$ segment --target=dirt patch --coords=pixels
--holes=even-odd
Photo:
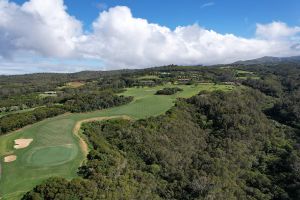
[[[28,147],[33,140],[34,139],[18,139],[14,141],[15,143],[14,148],[17,149],[22,149]]]
[[[86,143],[82,137],[80,137],[79,132],[80,129],[82,124],[83,123],[97,121],[107,120],[120,118],[124,119],[128,119],[128,120],[132,119],[130,117],[125,115],[120,115],[122,116],[103,117],[99,117],[91,118],[79,121],[76,123],[73,129],[73,134],[77,136],[75,137],[78,137],[80,141],[80,145],[83,152],[85,156],[87,156],[89,151],[87,143]]]
[[[15,161],[17,158],[17,156],[15,155],[12,155],[4,157],[4,162],[7,163]]]

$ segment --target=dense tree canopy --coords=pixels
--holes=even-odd
[[[70,182],[59,179],[50,180],[43,185],[37,187],[26,195],[24,199],[40,198],[45,199],[53,199],[54,194],[61,198],[55,199],[70,199],[72,194],[74,199],[83,199],[82,196],[94,199],[300,199],[299,151],[297,147],[297,142],[293,139],[296,135],[293,129],[276,123],[265,115],[262,110],[269,101],[264,95],[254,89],[229,93],[219,92],[208,93],[204,92],[190,99],[177,101],[176,106],[162,116],[137,121],[115,120],[86,124],[83,129],[93,148],[88,157],[88,162],[80,168],[79,173],[84,179]],[[85,190],[79,189],[77,193],[75,188],[83,187],[90,184],[91,190]],[[56,189],[60,182],[64,183],[61,191]]]
[[[86,112],[90,111],[103,109],[116,106],[122,105],[128,103],[132,101],[132,97],[128,97],[120,96],[116,95],[111,92],[98,92],[100,93],[88,94],[80,94],[72,96],[69,98],[65,99],[61,105],[53,105],[42,107],[37,108],[31,111],[26,112],[22,113],[18,113],[10,114],[0,118],[0,135],[21,128],[25,126],[42,120],[51,117],[53,117],[66,112]]]
[[[157,95],[172,95],[180,91],[184,91],[180,88],[176,87],[171,87],[173,88],[164,88],[162,89],[157,91],[156,94]]]
[[[67,100],[64,105],[66,109],[72,112],[86,112],[95,110],[99,109],[103,109],[128,103],[132,101],[132,97],[119,96],[109,92],[100,92],[102,93],[82,94],[77,94],[72,97],[72,98]]]
[[[23,127],[27,125],[32,124],[34,123],[50,117],[53,117],[66,112],[62,107],[58,106],[54,107],[43,107],[35,109],[35,110],[24,113],[18,113],[5,116],[1,118],[0,119],[0,135]]]
[[[231,92],[203,92],[189,99],[178,99],[175,106],[163,115],[135,121],[131,120],[113,120],[83,124],[83,131],[91,146],[87,162],[77,171],[81,177],[70,181],[62,178],[52,178],[28,192],[22,199],[157,199],[275,199],[300,199],[300,151],[299,147],[300,117],[300,65],[296,63],[281,63],[277,64],[269,64],[242,65],[238,64],[206,67],[198,66],[189,67],[172,65],[141,70],[104,72],[86,72],[71,74],[41,74],[7,77],[0,77],[0,114],[5,113],[0,118],[0,135],[35,122],[66,112],[84,112],[121,105],[132,101],[131,97],[121,96],[119,93],[128,87],[149,87],[166,83],[174,83],[174,88],[165,88],[156,93],[170,95],[179,91],[175,84],[225,83],[224,84],[240,85],[239,89]],[[84,81],[84,85],[78,88],[66,87],[69,81]],[[48,91],[53,91],[57,95],[42,97]],[[29,109],[34,109],[27,112],[15,113],[15,111]]]

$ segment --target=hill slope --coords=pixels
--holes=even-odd
[[[250,60],[240,61],[235,62],[234,64],[250,65],[261,64],[274,64],[290,62],[293,63],[300,63],[300,56],[286,57],[272,57],[267,56],[259,58]]]

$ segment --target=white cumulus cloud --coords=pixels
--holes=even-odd
[[[273,22],[269,24],[257,24],[256,35],[261,38],[268,39],[281,39],[287,37],[291,37],[296,35],[300,33],[300,27],[296,26],[297,27],[290,27],[286,24],[282,22]]]
[[[77,19],[69,14],[63,0],[31,0],[20,6],[7,0],[0,0],[0,56],[5,62],[6,72],[8,66],[12,66],[19,55],[27,55],[46,58],[75,59],[95,59],[100,61],[106,69],[127,68],[137,68],[170,64],[212,64],[233,62],[237,60],[257,58],[263,56],[290,56],[300,54],[299,41],[298,35],[300,31],[299,27],[290,27],[282,22],[273,22],[269,24],[257,24],[256,34],[251,38],[240,37],[232,34],[222,34],[204,28],[197,24],[186,26],[179,26],[173,30],[167,27],[152,23],[144,19],[134,17],[128,7],[120,6],[114,7],[100,13],[93,23],[91,32],[85,32],[82,28],[82,23]],[[51,62],[45,71],[51,71]],[[52,71],[58,69],[56,64]],[[2,66],[0,61],[0,75]],[[72,71],[69,66],[67,71]]]
[[[63,0],[32,0],[20,6],[6,0],[0,0],[0,55],[4,57],[12,55],[20,51],[25,51],[36,52],[42,55],[48,56],[61,57],[70,56],[75,53],[75,42],[82,33],[81,26],[81,22],[69,15],[66,11]]]
[[[239,37],[232,34],[221,34],[214,31],[205,29],[196,24],[190,26],[178,27],[174,30],[156,24],[150,23],[147,20],[133,17],[129,8],[125,7],[115,7],[101,13],[93,25],[93,32],[85,36],[85,40],[80,45],[80,50],[82,54],[103,59],[109,66],[122,67],[141,67],[155,65],[160,65],[173,63],[178,64],[203,64],[226,63],[242,59],[249,59],[267,55],[284,56],[296,54],[295,48],[291,48],[293,42],[288,39],[273,40],[257,37],[250,39]],[[270,25],[259,25],[258,29],[271,26]]]

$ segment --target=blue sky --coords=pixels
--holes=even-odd
[[[152,23],[157,23],[172,28],[189,25],[194,23],[198,23],[206,28],[214,30],[221,33],[233,33],[240,36],[251,37],[255,32],[255,23],[268,23],[274,21],[282,21],[291,26],[300,25],[300,0],[217,0],[213,1],[199,0],[105,0],[101,1],[93,0],[64,0],[70,14],[75,16],[83,22],[85,29],[89,30],[92,23],[99,14],[99,10],[107,9],[110,7],[121,5],[129,7],[135,17],[143,18]],[[14,0],[14,2],[21,4],[26,0]]]
[[[82,70],[104,70],[126,68],[141,68],[169,64],[206,64],[229,63],[238,60],[251,59],[263,56],[289,56],[300,55],[300,0],[294,0],[181,0],[26,0],[0,0],[0,74],[28,73],[49,71],[62,72],[70,72]]]

